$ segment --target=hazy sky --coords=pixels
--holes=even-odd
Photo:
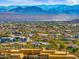
[[[66,4],[70,5],[79,4],[79,0],[0,0],[0,5],[34,5],[47,4],[51,5],[52,4]]]

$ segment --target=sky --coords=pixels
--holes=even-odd
[[[57,4],[61,4],[74,5],[79,4],[79,0],[0,0],[0,5],[7,5],[5,6],[10,5],[50,5]]]

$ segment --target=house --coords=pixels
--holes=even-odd
[[[40,46],[42,44],[39,42],[33,42],[32,44],[35,46]]]
[[[31,42],[32,40],[31,41],[30,37],[27,37],[27,42]]]
[[[75,38],[79,38],[79,34],[78,34],[73,37]]]
[[[35,34],[30,33],[29,36],[30,37],[31,37]]]
[[[0,37],[0,42],[3,43],[11,42],[10,38],[8,37],[2,37],[1,39]]]
[[[40,36],[42,36],[47,37],[48,35],[49,34],[40,33],[36,33]]]
[[[13,40],[13,42],[26,42],[28,40],[24,37],[14,37]]]

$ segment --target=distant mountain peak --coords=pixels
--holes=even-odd
[[[36,5],[34,6],[10,6],[6,7],[2,6],[0,8],[0,12],[12,12],[19,13],[22,14],[20,13],[24,14],[22,13],[27,14],[79,14],[79,5]]]

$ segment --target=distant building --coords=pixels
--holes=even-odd
[[[69,53],[70,52],[60,51],[53,50],[39,49],[19,49],[21,50],[16,50],[4,51],[6,52],[2,51],[1,52],[0,57],[1,55],[0,59],[76,59],[78,58],[74,55]],[[2,55],[3,54],[5,55]],[[7,57],[6,58],[6,56],[7,56]]]

